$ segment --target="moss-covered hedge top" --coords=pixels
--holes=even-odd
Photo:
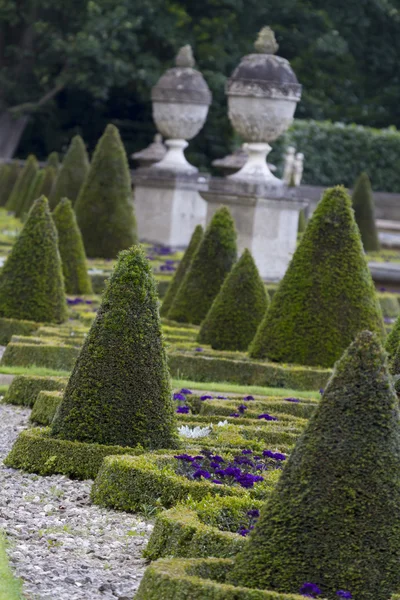
[[[400,588],[400,572],[398,568],[400,556],[400,435],[398,402],[389,373],[385,354],[376,336],[369,332],[362,332],[348,349],[338,363],[318,407],[290,457],[279,482],[262,511],[247,548],[238,556],[232,582],[259,588],[296,593],[304,581],[316,583],[324,597],[334,600],[337,590],[347,590],[356,598],[367,600],[385,600]]]
[[[29,320],[37,322],[60,323],[67,319],[67,311],[61,261],[58,248],[57,232],[51,216],[46,198],[42,197],[34,202],[27,220],[8,257],[2,271],[0,281],[0,316],[13,319]]]
[[[376,332],[383,338],[384,332],[382,313],[364,253],[358,228],[355,221],[350,199],[344,188],[339,186],[326,191],[310,221],[298,247],[251,345],[249,351],[253,358],[268,358],[273,361],[327,367],[332,367],[358,332],[366,329]]]
[[[156,287],[150,266],[141,248],[135,245],[130,250],[120,253],[117,264],[108,282],[99,311],[85,341],[69,381],[59,413],[53,424],[53,434],[62,438],[104,444],[135,447],[138,443],[147,448],[167,448],[175,445],[176,441],[174,407],[172,401],[169,375],[161,330]]]

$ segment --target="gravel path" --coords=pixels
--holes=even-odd
[[[141,554],[151,532],[152,525],[139,518],[126,513],[100,509],[89,504],[90,481],[72,481],[62,476],[40,477],[4,467],[2,463],[18,433],[27,426],[30,410],[0,404],[0,526],[7,534],[9,542],[8,552],[13,571],[24,580],[23,592],[28,600],[132,600],[145,569]]]

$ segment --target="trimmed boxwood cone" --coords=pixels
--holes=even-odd
[[[213,301],[217,295],[225,278],[230,271],[237,258],[236,237],[235,223],[227,207],[222,207],[214,215],[195,254],[190,268],[186,274],[178,291],[168,314],[168,318],[180,322],[200,324],[207,314]]]
[[[385,345],[385,349],[389,356],[389,360],[392,360],[397,350],[400,345],[400,317],[398,317],[395,322],[393,327],[386,339]]]
[[[172,279],[162,303],[160,313],[162,317],[166,317],[172,305],[174,299],[182,282],[185,275],[190,267],[194,255],[198,248],[203,236],[203,229],[201,225],[197,225],[193,233],[191,239],[187,248]]]
[[[0,316],[12,319],[26,320],[38,322],[60,323],[66,320],[67,314],[64,285],[61,263],[57,242],[57,232],[51,216],[46,198],[42,197],[33,204],[26,222],[9,255],[2,270],[0,281]]]
[[[136,227],[131,188],[131,180],[126,153],[117,128],[112,125],[108,125],[102,137],[97,144],[90,169],[75,206],[78,224],[82,233],[87,256],[91,258],[115,258],[120,250],[127,249],[137,241]]]
[[[358,332],[366,329],[376,332],[383,338],[384,327],[381,309],[363,250],[359,231],[355,221],[350,199],[344,188],[339,186],[327,190],[315,211],[297,248],[285,275],[272,299],[268,310],[249,349],[251,358],[267,358],[273,361],[327,367],[332,367]]]
[[[53,217],[58,233],[58,244],[61,257],[66,291],[67,294],[93,294],[90,278],[88,274],[85,252],[82,237],[77,224],[75,215],[70,200],[64,198],[57,206],[53,213]]]
[[[44,175],[41,188],[41,194],[48,198],[51,194],[57,178],[57,173],[56,169],[52,166],[47,166],[44,170]]]
[[[298,229],[298,233],[304,233],[305,230],[307,225],[307,221],[305,215],[304,209],[301,209],[299,212]]]
[[[359,228],[364,249],[367,252],[374,252],[380,249],[378,234],[375,221],[374,206],[374,202],[371,185],[368,175],[365,172],[360,175],[355,184],[352,196],[352,202],[355,214],[355,218]]]
[[[269,297],[264,284],[249,250],[245,249],[243,254],[226,278],[207,315],[203,322],[197,339],[201,343],[211,344],[212,348],[220,350],[246,350],[253,338],[269,304]]]
[[[38,170],[38,163],[36,157],[30,154],[17,179],[7,202],[6,207],[8,210],[13,211],[17,214],[25,201],[27,195],[36,177]]]
[[[3,165],[3,172],[1,184],[0,195],[0,206],[5,206],[9,198],[17,179],[20,172],[20,168],[17,162],[13,162],[8,164]]]
[[[53,168],[57,172],[60,166],[59,156],[58,152],[54,151],[49,154],[49,155],[47,159],[47,166]]]
[[[89,171],[89,158],[83,141],[81,136],[77,135],[73,137],[58,174],[58,176],[49,199],[51,209],[54,209],[63,197],[69,198],[73,204],[75,203],[80,191]]]
[[[34,201],[44,194],[41,194],[41,190],[44,178],[44,170],[39,170],[27,194],[26,194],[24,203],[20,206],[16,216],[24,221]]]
[[[304,582],[312,582],[320,588],[322,597],[335,600],[337,590],[346,590],[359,600],[387,600],[400,586],[400,434],[398,401],[393,388],[385,354],[376,335],[368,331],[360,333],[337,364],[320,403],[284,468],[282,476],[263,509],[246,547],[237,557],[231,581],[239,585],[285,592],[298,592]]]
[[[120,253],[117,264],[108,282],[99,311],[86,339],[69,380],[61,406],[52,426],[52,435],[65,439],[133,447],[139,444],[150,449],[176,446],[175,416],[158,307],[158,298],[155,281],[150,267],[141,248],[135,246],[129,250]]]

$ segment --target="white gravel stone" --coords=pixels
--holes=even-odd
[[[0,404],[0,528],[5,531],[10,542],[8,550],[11,565],[16,575],[22,578],[24,595],[31,600],[116,600],[132,599],[137,590],[145,569],[145,562],[141,557],[152,529],[152,524],[134,515],[99,508],[90,504],[89,495],[92,481],[73,481],[59,475],[43,477],[4,467],[2,461],[9,451],[18,433],[28,425],[29,409]]]

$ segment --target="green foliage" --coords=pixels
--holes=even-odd
[[[36,343],[19,343],[9,342],[0,362],[1,366],[12,366],[27,367],[32,366],[49,368],[49,369],[70,371],[74,365],[80,352],[80,348],[60,343],[50,343],[41,345]]]
[[[198,339],[199,343],[209,343],[212,348],[222,350],[247,350],[267,309],[269,302],[269,297],[250,252],[246,248],[244,253],[229,273],[204,320],[200,329]]]
[[[374,201],[372,193],[371,184],[368,176],[365,172],[360,175],[355,184],[352,196],[352,203],[354,210],[356,222],[359,228],[364,249],[367,252],[372,252],[379,251],[380,247],[375,219],[374,208]]]
[[[79,135],[75,135],[72,139],[59,171],[55,184],[49,197],[50,206],[53,210],[62,198],[66,197],[71,200],[72,204],[74,205],[79,195],[80,191],[89,171],[89,159],[83,139]]]
[[[30,417],[30,421],[36,424],[48,426],[50,425],[62,400],[62,392],[58,391],[40,391],[34,404]]]
[[[131,180],[127,157],[117,128],[112,125],[108,125],[102,137],[97,144],[90,169],[75,205],[78,224],[81,230],[88,257],[109,258],[115,258],[119,251],[128,248],[137,241],[136,227],[131,188]]]
[[[396,319],[400,314],[400,307],[399,298],[398,294],[387,292],[378,292],[377,296],[379,300],[382,311],[383,316],[392,319]]]
[[[183,506],[179,506],[157,515],[156,522],[144,554],[144,557],[153,561],[165,557],[179,557],[186,558],[213,557],[230,558],[234,556],[240,551],[247,539],[229,531],[222,531],[201,521],[195,511]],[[255,502],[261,505],[260,501],[245,499],[244,504],[248,510],[254,507]],[[241,499],[228,497],[222,499],[232,501],[244,501]],[[242,525],[246,516],[242,514]],[[211,497],[212,501],[216,501],[216,497]]]
[[[326,191],[312,217],[266,314],[249,349],[250,356],[254,358],[268,357],[272,361],[331,367],[358,333],[366,328],[383,336],[384,332],[382,313],[363,250],[359,231],[355,221],[350,199],[343,188],[337,187]]]
[[[39,170],[36,175],[31,185],[23,203],[19,206],[18,212],[16,212],[16,217],[20,218],[24,221],[34,201],[42,195],[41,191],[44,178],[44,170]]]
[[[197,559],[162,559],[153,563],[147,568],[134,600],[188,600],[236,600],[304,600],[304,596],[271,591],[232,586],[226,583],[228,577],[233,565],[233,561],[229,559],[213,558],[201,558]]]
[[[400,345],[400,315],[396,320],[392,329],[386,339],[385,345],[385,349],[388,354],[390,360],[392,360],[397,350]]]
[[[287,366],[264,362],[245,360],[234,355],[230,358],[210,355],[203,356],[199,353],[195,355],[186,352],[170,351],[168,357],[169,367],[172,377],[188,379],[199,382],[229,382],[244,385],[255,385],[288,388],[299,390],[317,390],[324,387],[331,373],[329,369],[310,368],[298,366]]]
[[[338,363],[317,409],[291,455],[280,479],[263,510],[246,548],[237,558],[231,581],[237,584],[286,592],[297,592],[304,581],[312,581],[321,588],[323,596],[333,600],[338,589],[350,590],[355,598],[370,600],[386,600],[400,585],[398,565],[400,554],[399,530],[400,526],[400,437],[398,401],[393,389],[385,355],[376,335],[366,331],[359,334]]]
[[[0,345],[6,345],[10,342],[12,335],[29,335],[38,329],[39,325],[38,323],[31,321],[16,319],[10,319],[0,318]]]
[[[177,475],[174,469],[176,461],[172,455],[164,455],[146,454],[138,457],[126,456],[108,456],[105,460],[91,489],[91,499],[95,504],[129,512],[138,512],[144,504],[146,505],[170,508],[179,502],[186,500],[189,494],[193,499],[198,500],[210,494],[226,496],[241,496],[247,493],[243,488],[217,485],[205,480],[191,480],[181,475]]]
[[[5,206],[8,200],[14,186],[18,177],[20,170],[18,163],[12,162],[13,163],[4,164],[2,165],[0,187],[0,206]]]
[[[40,391],[60,391],[64,390],[67,382],[67,378],[53,377],[42,377],[29,375],[20,375],[15,377],[9,387],[7,392],[4,397],[3,402],[8,404],[28,406],[31,407],[35,404],[36,399]]]
[[[45,196],[45,197],[49,198],[52,192],[57,176],[57,171],[54,166],[48,165],[44,170],[44,175],[40,192],[40,194]]]
[[[167,316],[181,284],[192,263],[193,257],[198,248],[203,236],[203,229],[201,225],[198,225],[193,232],[191,239],[187,248],[169,285],[160,309],[160,314],[163,318]]]
[[[298,233],[302,234],[305,230],[307,225],[307,222],[305,214],[304,209],[301,209],[299,212],[298,229]]]
[[[139,448],[135,449],[117,446],[111,446],[58,439],[51,436],[48,428],[33,428],[22,432],[18,437],[11,450],[4,462],[7,466],[42,475],[61,474],[69,476],[73,478],[86,480],[95,478],[105,457],[111,455],[126,455],[143,453],[143,449]]]
[[[328,186],[342,184],[350,188],[362,170],[368,172],[374,190],[393,192],[400,192],[400,178],[398,169],[394,168],[400,151],[400,132],[394,128],[384,129],[375,129],[354,124],[333,123],[326,121],[301,120],[297,119],[289,130],[275,143],[271,158],[272,162],[282,165],[285,147],[292,145],[296,147],[297,151],[305,154],[304,170],[302,183],[311,185]],[[393,123],[391,119],[384,122],[382,126]]]
[[[24,167],[20,171],[17,179],[6,204],[6,208],[11,211],[13,211],[18,214],[34,181],[38,171],[38,163],[34,155],[30,155],[25,163]]]
[[[59,203],[53,213],[53,217],[58,233],[58,244],[61,258],[65,284],[66,294],[93,294],[90,278],[87,271],[87,265],[84,247],[82,237],[77,224],[75,215],[70,200],[64,198]]]
[[[9,565],[7,553],[6,549],[7,545],[7,539],[4,533],[0,533],[0,600],[22,600],[23,596],[22,587],[22,579],[15,579],[12,571]]]
[[[66,320],[67,314],[61,261],[57,245],[57,232],[50,213],[47,200],[41,196],[34,204],[30,211],[28,218],[3,267],[0,280],[0,316],[15,319],[29,320],[39,322],[60,323]]]
[[[47,158],[47,167],[51,167],[52,168],[57,172],[60,166],[59,156],[58,152],[52,151]]]
[[[184,322],[198,324],[204,319],[220,289],[223,282],[236,260],[237,256],[235,224],[229,211],[226,207],[222,207],[215,213],[193,258],[190,268],[186,274],[178,291],[168,314],[168,318],[178,322]]]
[[[139,246],[119,254],[118,262],[110,278],[95,320],[88,334],[68,384],[60,411],[53,423],[52,435],[66,439],[134,447],[139,444],[146,448],[167,448],[176,445],[175,417],[166,358],[161,331],[156,288],[150,265]]]

